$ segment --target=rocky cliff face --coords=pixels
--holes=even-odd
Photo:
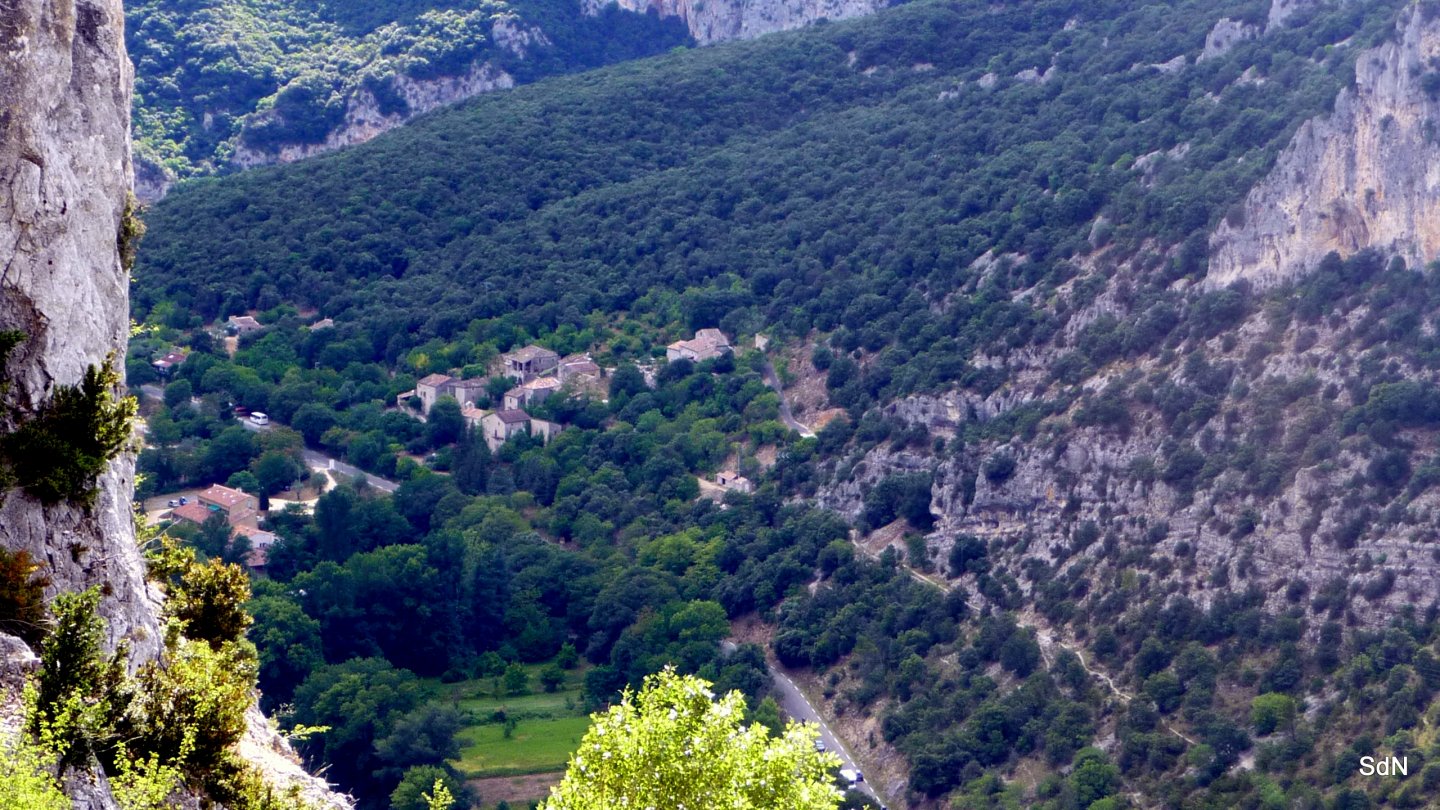
[[[1440,102],[1440,19],[1428,19],[1422,5],[1408,12],[1398,40],[1358,56],[1355,87],[1341,94],[1331,115],[1304,123],[1266,181],[1251,192],[1244,205],[1244,222],[1225,222],[1213,236],[1208,283],[1220,287],[1243,278],[1260,287],[1275,285],[1313,268],[1331,250],[1347,256],[1369,246],[1403,257],[1413,266],[1426,264],[1440,255]]]
[[[1352,622],[1381,626],[1406,605],[1423,607],[1440,601],[1440,564],[1425,534],[1398,526],[1346,549],[1332,539],[1355,514],[1343,498],[1366,473],[1366,459],[1356,452],[1340,452],[1327,462],[1303,468],[1275,494],[1257,497],[1233,471],[1192,496],[1134,471],[1140,466],[1164,468],[1165,431],[1152,421],[1140,420],[1129,435],[1067,424],[1073,413],[1050,424],[1051,437],[969,448],[957,454],[880,446],[834,469],[836,478],[819,490],[817,503],[855,520],[863,514],[866,494],[887,477],[920,473],[932,475],[931,506],[936,525],[927,534],[928,552],[940,575],[956,535],[974,535],[992,546],[992,559],[1018,577],[1024,566],[1040,560],[1062,572],[1078,564],[1098,583],[1107,569],[1122,571],[1135,557],[1170,560],[1174,567],[1154,581],[1157,590],[1186,594],[1200,604],[1250,584],[1260,585],[1276,612],[1289,608],[1284,589],[1292,582],[1303,582],[1307,593],[1319,593],[1331,582],[1342,581],[1355,593],[1378,577],[1393,577],[1394,588],[1376,599],[1353,599],[1348,608]],[[923,425],[932,439],[949,440],[969,424],[983,424],[1032,400],[1017,383],[987,398],[965,393],[910,397],[885,407],[886,416],[900,425]],[[1405,504],[1419,525],[1440,515],[1440,496],[1432,492]],[[1300,371],[1313,360],[1277,355],[1255,377]],[[1106,528],[1107,540],[1082,548],[1075,547],[1076,528],[1088,520]],[[992,480],[984,471],[986,460],[1001,453],[1016,459],[1015,470],[1003,480]],[[882,530],[861,545],[876,554],[887,544],[906,554],[899,532]],[[1255,528],[1242,534],[1235,527],[1252,519]],[[1256,334],[1265,328],[1257,322],[1249,326]],[[1163,533],[1149,534],[1150,527],[1164,527]]]
[[[21,330],[28,336],[8,361],[6,403],[24,413],[49,398],[57,386],[77,384],[89,366],[102,365],[111,354],[123,357],[129,332],[128,273],[122,262],[119,240],[131,189],[130,124],[131,67],[124,48],[121,0],[14,0],[0,16],[0,330]],[[47,595],[99,586],[103,595],[100,611],[109,626],[109,649],[127,644],[132,670],[161,652],[160,595],[148,584],[132,521],[133,458],[121,457],[99,478],[95,505],[88,507],[68,503],[46,506],[17,489],[0,493],[0,547],[27,550],[53,582]],[[254,710],[249,746],[289,754],[265,759],[267,774],[278,784],[297,784],[310,798],[340,809],[349,804],[302,771],[294,756]],[[39,662],[24,641],[0,633],[0,732],[16,729],[18,687]],[[114,807],[102,773],[75,774],[67,788],[79,809]]]
[[[18,11],[0,22],[0,188],[0,242],[4,269],[0,276],[0,328],[21,330],[29,336],[11,359],[9,402],[31,410],[59,385],[77,383],[89,365],[101,365],[112,351],[123,356],[128,332],[128,279],[116,246],[131,181],[128,133],[131,75],[121,36],[120,0],[21,0]],[[56,590],[73,590],[104,582],[110,587],[103,607],[115,642],[127,638],[138,661],[154,657],[161,647],[154,600],[145,587],[142,562],[134,543],[129,503],[133,472],[129,460],[116,462],[102,478],[96,508],[87,510],[65,505],[46,508],[20,492],[6,492],[0,505],[0,545],[26,549],[37,559],[48,561]]]
[[[233,159],[234,166],[245,168],[296,161],[341,148],[360,144],[402,124],[416,116],[484,93],[513,87],[515,82],[509,74],[486,61],[473,65],[465,74],[422,80],[401,76],[392,79],[395,92],[407,102],[407,111],[386,115],[372,92],[361,89],[348,101],[343,125],[330,132],[322,143],[284,145],[274,150],[260,150],[243,145],[237,146]],[[537,28],[514,32],[506,41],[521,51],[545,40]]]
[[[883,0],[583,0],[588,13],[594,13],[610,3],[617,3],[621,8],[641,13],[653,11],[664,17],[678,17],[684,21],[697,42],[707,44],[738,39],[749,39],[768,33],[802,27],[823,18],[837,20],[871,14],[889,4]]]
[[[423,79],[400,75],[390,79],[392,91],[406,102],[404,112],[385,113],[372,91],[361,89],[348,99],[343,124],[332,131],[319,143],[287,144],[275,149],[257,149],[241,143],[235,150],[232,165],[241,168],[292,162],[334,150],[363,143],[420,115],[485,93],[515,87],[513,76],[489,61],[474,62],[463,74]],[[491,28],[491,38],[497,45],[522,59],[538,48],[549,46],[551,42],[541,29],[527,25],[512,15],[496,17]],[[168,189],[170,183],[156,184],[149,166],[137,171],[139,196],[143,200],[160,198]]]

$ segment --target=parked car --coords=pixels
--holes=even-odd
[[[167,507],[173,508],[177,506],[178,502],[174,499],[167,500]]]
[[[179,504],[183,506],[188,503],[188,498],[184,496],[179,498]]]
[[[249,418],[250,422],[258,426],[269,425],[270,420],[267,414],[258,411],[250,413]]]

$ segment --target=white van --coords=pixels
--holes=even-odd
[[[250,422],[258,426],[264,426],[269,424],[270,420],[267,414],[258,411],[250,413],[249,418]]]

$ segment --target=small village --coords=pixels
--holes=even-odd
[[[440,401],[448,399],[457,403],[466,429],[482,437],[490,452],[496,452],[522,433],[546,445],[565,428],[561,423],[533,416],[531,410],[554,395],[581,394],[606,402],[608,379],[615,369],[601,367],[588,352],[563,356],[550,349],[533,343],[499,355],[489,376],[461,377],[432,372],[417,380],[414,388],[397,394],[395,408],[424,421]],[[279,538],[263,526],[267,515],[258,496],[216,482],[201,492],[162,497],[166,509],[150,511],[150,523],[199,527],[221,518],[230,529],[232,541],[243,541],[248,548],[243,559],[253,573],[264,575],[270,551]],[[666,347],[665,362],[704,362],[735,352],[728,337],[717,328],[699,329],[692,338],[675,341]],[[713,480],[699,479],[701,497],[723,503],[726,492],[753,493],[754,484],[734,469],[717,472]],[[268,328],[252,315],[229,316],[217,333],[232,356],[241,337],[258,333]],[[315,498],[334,485],[344,466],[332,459],[310,465],[314,479],[320,482]],[[184,349],[173,348],[149,363],[164,381],[190,357]],[[251,430],[268,429],[272,424],[268,414],[236,407],[233,416]],[[314,508],[315,500],[277,497],[265,498],[270,511]],[[515,383],[498,398],[492,396],[492,382],[499,378]],[[335,322],[325,317],[307,325],[310,331],[332,328]],[[657,366],[639,366],[648,384],[653,385]],[[756,347],[764,349],[766,338],[757,335]],[[382,481],[357,470],[358,477]]]

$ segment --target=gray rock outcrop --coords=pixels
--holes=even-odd
[[[1208,35],[1199,61],[1203,61],[1221,56],[1227,53],[1240,43],[1258,37],[1261,32],[1257,26],[1230,19],[1226,17],[1219,20]]]
[[[1406,14],[1397,40],[1361,54],[1357,60],[1355,88],[1341,93],[1331,114],[1303,124],[1267,179],[1251,191],[1243,205],[1244,222],[1224,222],[1212,236],[1208,284],[1220,287],[1244,278],[1259,287],[1274,286],[1311,269],[1331,250],[1346,256],[1371,246],[1403,257],[1413,266],[1422,265],[1440,256],[1440,147],[1433,132],[1440,121],[1440,104],[1427,88],[1440,81],[1431,61],[1440,55],[1440,20],[1428,20],[1418,5]]]
[[[677,17],[684,21],[696,41],[703,45],[738,39],[749,39],[768,33],[802,27],[821,19],[839,20],[871,14],[886,6],[885,0],[585,0],[584,7],[588,13],[596,13],[610,3],[617,3],[621,8],[641,13],[653,11],[664,17]]]
[[[487,92],[514,87],[514,78],[489,62],[478,62],[463,74],[422,80],[399,75],[390,80],[395,93],[406,101],[406,111],[386,114],[372,92],[363,88],[348,100],[343,124],[328,133],[322,142],[287,144],[274,149],[257,149],[241,144],[236,147],[232,164],[242,168],[291,162],[366,142],[387,131],[402,125],[416,116]],[[548,42],[538,29],[504,27],[506,47],[521,52],[536,45]],[[497,33],[502,27],[496,23]]]
[[[78,384],[89,366],[100,366],[111,356],[123,358],[129,332],[128,272],[121,259],[120,238],[132,187],[130,140],[131,67],[124,48],[122,0],[10,0],[0,15],[0,330],[21,330],[27,337],[9,358],[4,403],[23,415],[49,399],[58,386]],[[111,651],[125,643],[132,670],[162,653],[161,596],[147,581],[132,518],[133,458],[122,455],[98,478],[94,505],[64,502],[48,506],[19,490],[0,491],[0,548],[28,551],[52,582],[45,595],[100,586]],[[350,803],[304,772],[287,747],[253,710],[248,747],[273,753],[256,762],[265,778],[280,787],[298,786],[303,794],[327,807],[348,808]],[[39,663],[24,641],[0,633],[0,733],[13,733],[19,724],[18,689]],[[99,769],[68,774],[65,785],[76,807],[108,810],[116,805]]]
[[[0,185],[6,192],[0,199],[0,329],[18,329],[28,336],[11,358],[8,403],[24,411],[34,409],[59,386],[79,383],[88,366],[101,366],[112,352],[123,358],[128,334],[128,278],[116,244],[131,184],[129,129],[131,70],[123,45],[121,0],[20,0],[18,9],[0,24]],[[46,565],[55,590],[75,590],[103,583],[108,591],[102,606],[114,643],[127,639],[137,662],[155,657],[161,643],[154,598],[146,589],[143,562],[135,545],[130,503],[134,466],[126,459],[116,461],[100,479],[96,506],[88,509],[66,504],[47,507],[17,490],[0,495],[0,546],[26,550]]]

